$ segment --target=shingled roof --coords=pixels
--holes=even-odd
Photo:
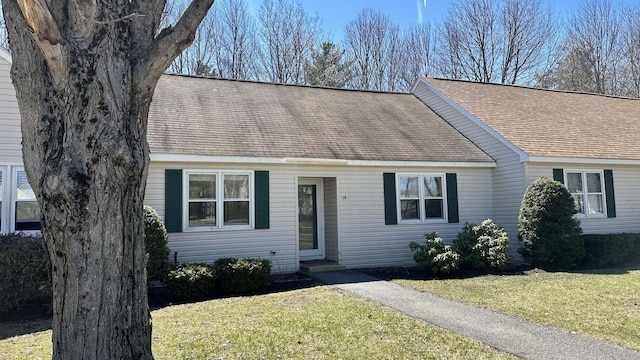
[[[446,96],[531,156],[635,160],[640,159],[640,99],[633,99],[591,94],[538,89],[517,86],[479,83],[428,78],[426,81]]]
[[[424,105],[413,94],[358,91],[193,77],[178,75],[163,75],[157,85],[149,115],[148,138],[152,154],[175,154],[188,155],[327,159],[390,161],[482,162],[494,162],[491,158]]]

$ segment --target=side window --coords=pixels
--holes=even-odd
[[[567,188],[574,198],[576,205],[579,214],[586,216],[605,216],[605,209],[604,178],[601,171],[581,171],[567,170],[565,175],[566,179]]]
[[[399,174],[397,178],[397,186],[399,217],[399,221],[415,221],[444,220],[446,211],[446,202],[444,178],[444,174]]]
[[[187,228],[196,229],[243,228],[249,228],[253,226],[253,218],[252,214],[253,208],[253,183],[251,173],[247,172],[201,171],[190,171],[186,170],[186,187],[185,191],[186,197],[186,212]]]
[[[15,196],[15,210],[14,231],[29,231],[40,230],[40,212],[35,195],[29,183],[28,182],[26,172],[23,170],[17,170],[16,173]]]

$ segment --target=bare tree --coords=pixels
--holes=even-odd
[[[577,12],[574,13],[569,22],[567,43],[574,48],[580,49],[580,53],[585,57],[584,61],[588,63],[590,67],[591,80],[594,92],[604,94],[611,94],[616,92],[615,74],[619,59],[620,49],[620,39],[619,35],[621,19],[620,11],[613,7],[610,0],[583,0]]]
[[[217,44],[215,42],[220,10],[217,4],[209,12],[198,27],[196,31],[193,43],[186,49],[179,54],[169,68],[171,72],[201,76],[218,75],[213,68],[212,64],[214,57],[214,51],[217,51]],[[174,23],[184,11],[186,4],[182,2],[176,1],[171,3],[170,7],[163,14],[163,20],[168,24]]]
[[[143,212],[143,202],[149,162],[149,148],[146,138],[149,107],[158,80],[177,55],[191,43],[198,27],[214,0],[194,0],[173,27],[157,32],[164,6],[163,0],[102,1],[98,2],[1,0],[13,57],[11,72],[20,111],[25,169],[41,210],[42,232],[50,258],[53,294],[53,359],[151,359],[151,326],[147,297]]]
[[[316,15],[307,14],[300,3],[289,2],[288,0],[265,0],[261,7],[259,17],[260,28],[259,33],[262,44],[261,61],[261,66],[264,77],[268,80],[274,82],[300,84],[304,83],[304,68],[306,63],[311,57],[314,46],[320,33],[321,19]]]
[[[635,7],[628,7],[624,9],[623,16],[621,36],[621,40],[623,64],[620,71],[623,71],[622,82],[625,86],[621,90],[621,95],[640,98],[640,4]]]
[[[395,62],[392,66],[392,61],[398,59],[400,48],[399,26],[393,24],[386,15],[372,9],[364,9],[359,13],[358,17],[345,26],[345,45],[349,59],[353,64],[353,87],[370,90],[385,90],[397,88],[396,79],[398,78],[397,69],[401,64]]]
[[[438,28],[439,41],[436,53],[436,67],[439,74],[446,77],[484,82],[495,82],[515,84],[521,82],[529,82],[540,68],[545,66],[553,49],[554,39],[557,35],[557,22],[549,9],[543,7],[540,0],[469,0],[455,2]]]
[[[431,29],[428,23],[423,24],[410,27],[404,34],[403,38],[402,53],[403,55],[401,63],[400,87],[405,90],[410,90],[415,83],[419,78],[429,76],[430,74],[433,60],[432,57],[432,42]]]
[[[221,8],[216,16],[218,19],[214,34],[214,47],[215,55],[213,60],[217,75],[225,78],[242,79],[251,79],[257,76],[258,39],[257,41],[255,20],[247,10],[247,5],[245,0],[230,0],[221,3]]]
[[[550,9],[542,7],[541,2],[536,0],[505,0],[501,16],[501,29],[504,36],[504,42],[501,49],[501,64],[500,83],[515,84],[518,80],[532,76],[535,71],[541,67],[548,58],[547,53],[555,50],[553,40],[556,36],[558,27]]]

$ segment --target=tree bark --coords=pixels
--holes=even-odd
[[[195,30],[214,0],[195,1],[175,27],[166,29],[155,37],[159,13],[137,14],[137,10],[162,12],[159,2],[115,2],[99,7],[92,2],[2,0],[13,56],[12,75],[22,119],[23,153],[26,171],[42,212],[42,231],[49,253],[53,291],[53,359],[151,359],[151,321],[147,302],[146,263],[143,216],[143,204],[149,159],[149,150],[146,138],[148,111],[157,80],[171,62],[192,41]],[[37,2],[37,11],[29,10]]]

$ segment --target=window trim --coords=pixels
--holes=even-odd
[[[183,232],[197,232],[220,231],[247,230],[255,228],[255,194],[254,171],[246,170],[190,169],[183,169],[182,194],[182,228]],[[216,226],[207,226],[189,227],[189,174],[216,175]],[[248,176],[249,182],[249,225],[224,225],[224,205],[225,201],[224,194],[224,174],[231,175],[244,175]]]
[[[448,205],[446,177],[446,173],[396,173],[396,190],[397,224],[411,224],[434,223],[448,223]],[[419,219],[402,219],[401,211],[400,180],[401,177],[418,177],[419,197]],[[425,210],[425,202],[428,198],[425,196],[424,183],[424,177],[440,177],[442,186],[442,196],[443,206],[442,210],[443,214],[442,218],[427,218]]]
[[[579,218],[607,218],[607,207],[606,190],[604,178],[604,172],[602,169],[598,170],[594,169],[564,169],[564,183],[568,191],[569,189],[568,173],[580,173],[582,178],[583,190],[582,189],[583,202],[585,206],[584,213],[579,212],[575,215]],[[589,214],[588,194],[591,194],[588,192],[587,175],[590,173],[596,173],[600,175],[601,190],[599,194],[601,195],[602,199],[603,212],[596,214]],[[572,199],[574,194],[569,191],[572,195]],[[590,193],[593,194],[598,194],[596,193]]]

